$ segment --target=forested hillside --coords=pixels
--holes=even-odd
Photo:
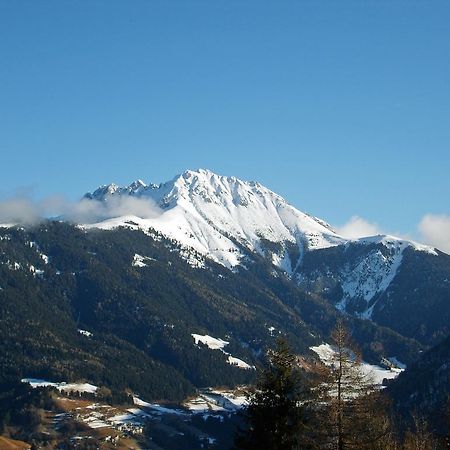
[[[57,381],[83,379],[118,390],[129,388],[151,398],[182,399],[196,387],[245,383],[254,379],[254,370],[245,370],[227,363],[227,354],[194,343],[193,334],[209,335],[229,342],[225,352],[251,365],[258,365],[258,357],[281,333],[289,338],[299,353],[308,355],[310,346],[326,340],[339,312],[319,296],[302,291],[262,257],[249,254],[247,265],[233,271],[205,259],[204,267],[192,267],[186,249],[156,233],[151,237],[140,231],[126,229],[86,231],[63,222],[47,222],[36,227],[1,229],[0,299],[1,313],[2,379],[34,376]],[[421,347],[417,342],[366,321],[355,319],[351,322],[355,337],[368,361],[379,362],[381,358],[394,356],[407,363],[415,360]],[[81,334],[78,330],[88,331],[91,335]]]

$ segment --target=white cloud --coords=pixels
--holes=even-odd
[[[26,197],[14,197],[0,203],[0,223],[15,223],[26,224],[38,222],[44,218],[59,216],[76,223],[93,223],[110,218],[118,217],[128,215],[133,215],[142,218],[153,218],[162,214],[162,210],[158,207],[152,199],[146,198],[122,197],[111,197],[106,201],[102,201],[92,200],[84,198],[76,202],[70,202],[62,197],[54,196],[39,201],[35,201]]]
[[[63,215],[70,220],[79,223],[92,223],[104,220],[110,218],[131,215],[146,219],[150,218],[154,218],[162,214],[162,211],[152,199],[146,198],[124,197],[111,197],[106,201],[89,200],[85,198],[74,204],[70,205]]]
[[[346,238],[353,239],[381,234],[383,233],[376,223],[372,223],[361,217],[355,215],[350,218],[343,226],[336,228],[337,233]]]
[[[423,217],[418,226],[422,241],[427,244],[437,248],[449,254],[450,254],[450,216],[444,215],[438,215],[428,214]]]
[[[32,223],[39,219],[40,213],[40,209],[37,204],[27,197],[17,196],[2,202],[0,202],[0,223]]]

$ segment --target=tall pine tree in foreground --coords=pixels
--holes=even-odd
[[[235,441],[235,448],[242,450],[292,450],[308,447],[301,442],[305,440],[304,435],[306,431],[306,420],[305,411],[302,406],[305,398],[306,387],[299,370],[296,356],[292,353],[286,340],[279,339],[275,350],[269,351],[268,356],[269,361],[268,368],[263,371],[256,388],[249,396],[249,404],[245,411],[244,416],[246,423],[246,429],[239,431]]]

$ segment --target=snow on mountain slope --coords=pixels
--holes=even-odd
[[[295,274],[298,284],[309,290],[322,293],[326,296],[334,292],[333,302],[337,308],[363,318],[370,319],[374,311],[383,307],[383,295],[388,289],[402,266],[407,249],[431,255],[438,256],[436,249],[392,236],[380,235],[350,241],[342,246],[323,250],[322,255],[311,264],[310,255],[305,256],[305,263],[300,270]],[[337,299],[336,295],[341,295]]]
[[[157,186],[153,184],[147,185],[139,180],[126,187],[119,187],[113,184],[101,187],[94,192],[86,195],[88,199],[106,202],[118,196],[130,196],[142,199],[149,198],[162,209],[157,217],[145,218],[130,216],[109,219],[88,226],[108,229],[127,224],[145,230],[152,228],[212,259],[228,267],[233,267],[239,264],[243,256],[240,245],[262,254],[266,253],[265,242],[280,244],[275,251],[271,249],[273,263],[291,273],[297,261],[292,261],[288,254],[288,243],[297,249],[299,256],[305,251],[333,246],[346,242],[330,226],[321,220],[303,213],[287,203],[283,198],[256,182],[245,182],[233,177],[219,176],[209,171],[201,169],[197,171],[187,171],[168,182]]]
[[[412,241],[400,238],[390,235],[375,235],[377,236],[372,236],[360,238],[353,241],[359,244],[381,244],[389,249],[393,249],[400,246],[403,251],[407,247],[411,247],[415,250],[425,252],[437,256],[438,254],[435,248]]]
[[[148,199],[153,206],[151,214],[148,218],[148,207],[140,215],[122,215],[83,226],[110,229],[123,226],[142,230],[150,234],[153,229],[178,242],[185,248],[181,255],[194,267],[205,267],[199,255],[209,258],[229,268],[242,264],[246,254],[242,247],[268,257],[272,263],[290,275],[299,271],[305,251],[318,250],[343,245],[355,244],[366,245],[380,244],[390,251],[388,257],[382,252],[375,252],[363,260],[361,266],[347,267],[341,277],[344,296],[340,306],[344,309],[347,298],[363,298],[368,302],[376,293],[385,289],[393,279],[401,262],[404,249],[410,247],[436,255],[436,249],[390,236],[378,236],[349,240],[340,236],[324,221],[301,212],[286,202],[283,198],[256,182],[246,182],[233,177],[221,176],[207,170],[200,169],[196,171],[188,170],[168,182],[158,185],[146,184],[140,179],[125,187],[110,184],[85,195],[86,199],[97,201],[103,206],[121,199],[143,200]],[[192,255],[188,249],[194,249],[198,255]],[[365,316],[370,317],[371,310]]]
[[[390,255],[385,255],[379,250],[375,250],[362,259],[354,267],[346,266],[340,275],[342,282],[343,297],[337,305],[338,309],[345,310],[348,302],[355,298],[364,299],[367,305],[377,293],[385,291],[394,278],[401,263],[402,259],[403,246],[399,247]],[[370,318],[375,304],[371,304],[361,313],[361,317]]]
[[[364,318],[371,318],[376,302],[371,304],[371,300],[378,294],[386,290],[394,278],[402,262],[404,250],[408,247],[412,247],[418,251],[424,251],[432,254],[437,255],[436,251],[429,247],[412,242],[403,240],[392,236],[375,236],[357,240],[355,243],[360,245],[377,244],[381,244],[389,252],[384,252],[379,249],[372,250],[365,257],[360,259],[356,264],[352,266],[348,265],[342,270],[340,276],[343,296],[337,307],[342,310],[346,310],[347,303],[355,298],[362,299],[366,302],[367,306],[359,315]]]

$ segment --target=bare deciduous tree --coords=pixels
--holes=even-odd
[[[348,330],[340,320],[332,333],[334,352],[332,359],[322,373],[322,381],[318,388],[320,401],[319,416],[322,443],[338,450],[351,449],[363,449],[393,448],[389,443],[389,422],[386,412],[386,401],[374,383],[371,374],[364,370],[360,354],[352,343]]]

